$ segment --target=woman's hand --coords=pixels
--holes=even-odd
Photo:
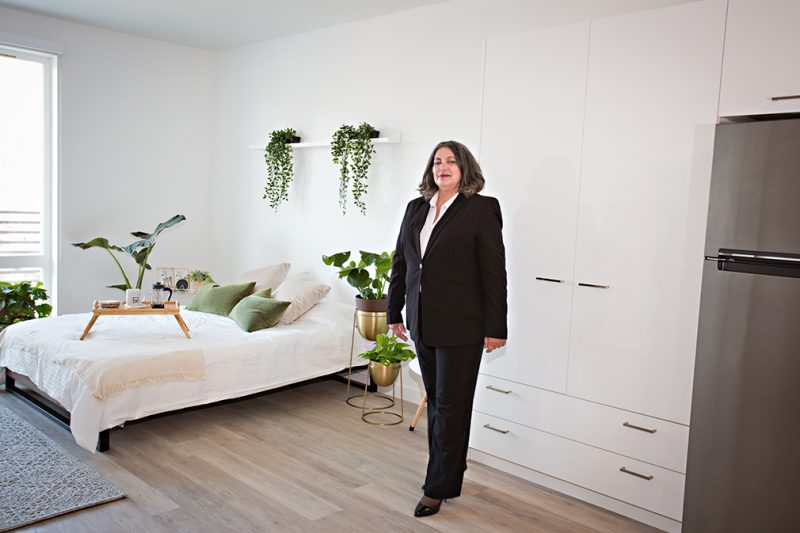
[[[407,331],[403,324],[404,323],[396,323],[394,324],[389,324],[389,328],[394,334],[397,337],[404,341],[408,341],[407,335]]]
[[[484,347],[487,353],[492,351],[495,349],[505,346],[506,342],[506,339],[500,339],[485,337],[484,342]]]

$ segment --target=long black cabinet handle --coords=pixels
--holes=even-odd
[[[538,276],[534,279],[541,281],[551,282],[558,283],[562,283],[565,281],[558,279],[553,278],[541,277]]]
[[[654,475],[647,475],[636,472],[628,469],[624,466],[620,468],[620,471],[633,476],[650,481],[650,480],[654,479]]]
[[[784,96],[775,96],[771,97],[772,102],[773,101],[777,101],[795,99],[800,99],[800,95],[788,95]]]
[[[605,289],[607,289],[611,287],[608,285],[604,285],[587,283],[579,282],[578,285],[582,287],[584,287]]]
[[[622,425],[629,428],[634,429],[652,434],[656,433],[657,431],[656,429],[652,429],[646,428],[632,424],[626,421]]]

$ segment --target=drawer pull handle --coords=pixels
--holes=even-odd
[[[654,475],[645,475],[628,469],[624,466],[620,468],[621,473],[622,472],[642,479],[649,480],[647,481],[654,479]]]
[[[492,385],[488,385],[487,384],[486,389],[505,394],[509,394],[513,391],[509,390],[506,390],[497,388]]]
[[[610,288],[610,285],[606,285],[596,284],[587,283],[579,282],[578,285],[582,287],[597,288],[602,289],[606,289]]]
[[[562,283],[565,281],[558,279],[553,278],[541,277],[538,276],[534,279],[541,281],[551,282],[558,283]]]
[[[773,101],[777,101],[795,99],[800,99],[800,95],[788,95],[784,96],[775,96],[771,97],[772,102]]]
[[[485,424],[483,427],[490,430],[503,434],[507,434],[511,431],[510,430],[506,430],[500,429],[494,427],[489,424]]]
[[[656,433],[658,429],[652,429],[646,428],[632,424],[627,421],[623,423],[623,426],[634,429],[652,434]]]

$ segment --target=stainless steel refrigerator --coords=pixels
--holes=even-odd
[[[683,522],[684,533],[800,532],[800,118],[783,116],[777,119],[719,125],[716,130],[692,405]]]

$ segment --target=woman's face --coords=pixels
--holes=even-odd
[[[435,154],[432,168],[434,180],[440,191],[446,194],[449,193],[457,192],[459,188],[461,180],[461,171],[456,161],[455,155],[451,149],[447,147],[442,147],[437,150]]]

